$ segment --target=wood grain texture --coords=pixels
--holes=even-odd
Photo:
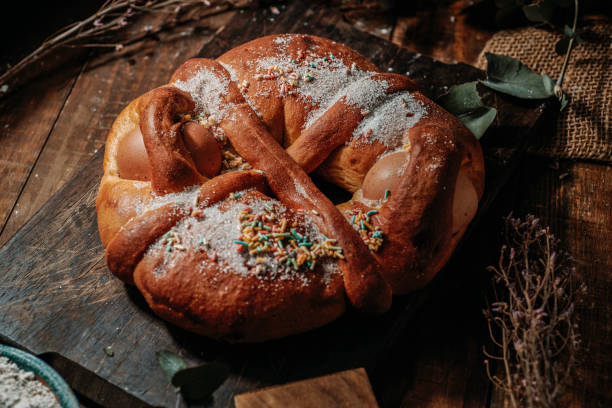
[[[237,395],[234,400],[236,408],[269,408],[284,407],[307,408],[332,407],[352,407],[377,408],[378,406],[364,368],[358,368],[311,379],[292,383],[280,386],[271,387],[245,394]]]
[[[516,181],[518,186],[514,207],[521,209],[517,215],[532,213],[541,219],[561,241],[561,245],[575,257],[578,275],[589,286],[585,301],[577,310],[581,334],[583,340],[581,362],[572,379],[572,383],[562,405],[569,407],[607,407],[612,403],[612,295],[612,183],[612,166],[593,163],[564,160],[559,162],[539,157],[530,157],[521,168],[520,176]],[[491,407],[502,407],[504,398],[498,390],[494,390]]]
[[[209,26],[209,35],[184,36],[180,33],[189,28],[184,26],[178,31],[167,33],[156,40],[149,39],[135,47],[128,48],[121,54],[106,54],[88,61],[74,81],[74,86],[59,113],[54,100],[43,100],[40,106],[21,107],[33,111],[40,111],[42,116],[57,117],[43,145],[33,144],[32,151],[38,152],[29,179],[24,179],[18,193],[2,196],[6,207],[12,206],[10,200],[16,201],[16,209],[7,220],[0,237],[0,246],[5,242],[62,186],[102,147],[113,121],[122,108],[133,98],[155,87],[166,83],[173,71],[185,60],[194,55],[211,36],[213,32],[228,21],[234,13],[229,13],[204,20],[199,23]],[[30,121],[41,129],[51,128],[45,121]],[[23,158],[15,158],[6,163],[29,163]],[[155,20],[163,19],[163,15],[156,15]],[[4,183],[9,182],[13,177],[6,177]],[[153,25],[157,21],[147,21]]]
[[[75,78],[82,65],[75,65],[63,72],[57,72],[48,76],[3,100],[0,103],[0,192],[0,245],[7,220],[11,214],[23,214],[24,209],[16,205],[16,201],[28,180],[39,176],[31,172],[56,122],[58,116],[75,82]]]
[[[486,42],[496,30],[487,21],[494,19],[495,9],[483,4],[468,0],[453,0],[443,7],[437,2],[420,0],[406,4],[397,18],[392,37],[393,42],[447,63],[462,62],[473,65]]]
[[[376,393],[384,400],[383,406],[397,406],[402,397],[391,380],[402,367],[397,365],[400,355],[414,356],[415,352],[398,343],[419,307],[433,293],[445,294],[451,289],[444,277],[453,266],[440,274],[425,291],[395,299],[391,313],[375,318],[365,318],[352,312],[327,327],[302,335],[263,344],[233,346],[216,342],[188,333],[162,321],[152,314],[136,290],[124,286],[110,275],[105,266],[96,228],[94,203],[97,184],[102,171],[100,150],[81,172],[48,202],[0,251],[0,270],[6,271],[0,295],[0,333],[5,341],[16,343],[36,353],[51,352],[77,363],[104,381],[86,384],[77,382],[72,385],[93,401],[101,403],[119,389],[151,405],[174,405],[176,396],[155,361],[155,350],[168,349],[182,353],[190,362],[219,361],[229,366],[232,375],[215,393],[208,405],[229,406],[235,395],[263,387],[362,366],[368,370]],[[204,46],[200,55],[214,57],[232,47],[262,35],[280,32],[307,32],[324,36],[343,42],[363,53],[384,69],[402,73],[409,71],[432,98],[443,93],[450,85],[482,77],[482,72],[462,64],[449,66],[415,54],[353,29],[326,8],[296,2],[277,17],[273,26],[261,11],[249,11],[236,15],[225,29]],[[481,208],[486,208],[510,174],[521,145],[541,114],[541,107],[522,104],[490,94],[488,96],[501,113],[492,131],[500,137],[485,139],[488,176],[488,194]],[[107,357],[103,350],[107,345],[113,348],[115,357]],[[457,388],[469,388],[469,384],[457,384]],[[160,47],[159,53],[167,53],[168,49]],[[65,126],[69,133],[77,128]],[[127,93],[120,98],[131,98]]]

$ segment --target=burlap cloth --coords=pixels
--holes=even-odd
[[[581,34],[583,41],[573,51],[563,84],[563,88],[570,98],[570,103],[558,118],[556,131],[552,138],[537,138],[532,149],[534,153],[561,158],[572,158],[589,159],[612,162],[612,23],[597,22],[588,26],[585,33]],[[555,45],[561,36],[543,29],[533,28],[497,32],[487,43],[477,62],[477,66],[482,69],[486,68],[485,52],[507,55],[518,59],[536,72],[549,75],[555,82],[560,73],[564,57],[556,54]]]

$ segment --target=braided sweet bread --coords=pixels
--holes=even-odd
[[[150,91],[131,102],[116,119],[107,138],[103,176],[97,200],[98,226],[110,271],[124,281],[138,286],[154,313],[175,324],[206,336],[234,341],[261,341],[304,331],[326,324],[343,314],[347,303],[367,313],[382,313],[390,307],[392,293],[404,293],[424,286],[445,263],[475,214],[483,189],[484,173],[482,151],[471,133],[456,119],[421,94],[415,84],[405,76],[380,72],[371,62],[349,48],[326,39],[303,35],[281,35],[261,38],[231,50],[217,59],[191,59],[173,74],[169,84]],[[335,206],[312,181],[319,178],[353,198]]]

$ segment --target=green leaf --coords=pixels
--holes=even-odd
[[[560,55],[564,55],[568,50],[569,44],[571,39],[574,39],[573,47],[575,47],[578,43],[582,42],[581,37],[571,28],[566,25],[564,29],[564,37],[559,40],[555,45],[555,51]]]
[[[477,81],[469,82],[453,86],[448,92],[439,98],[438,103],[448,111],[456,115],[466,113],[475,109],[483,106],[481,98],[476,89]]]
[[[566,107],[569,101],[568,100],[567,95],[564,91],[561,95],[561,98],[559,99],[560,105],[560,111],[563,111]]]
[[[484,134],[494,120],[497,114],[497,110],[492,107],[484,106],[486,107],[479,108],[469,113],[458,115],[458,117],[464,124],[474,135],[479,140]]]
[[[564,35],[569,38],[573,38],[575,36],[575,32],[572,28],[567,25],[565,25],[564,28]]]
[[[199,366],[183,369],[175,373],[172,377],[171,381],[173,385],[180,388],[181,393],[186,400],[197,401],[203,400],[211,396],[214,391],[226,380],[229,375],[229,370],[227,366],[217,363],[209,363]]]
[[[184,370],[187,366],[184,360],[178,355],[170,351],[165,350],[161,350],[156,352],[157,359],[161,369],[165,372],[169,379],[172,379],[175,374],[181,370]]]
[[[543,0],[538,2],[531,4],[523,6],[522,8],[526,18],[532,22],[539,22],[537,23],[549,22],[552,18],[557,6],[556,2],[553,0]]]
[[[484,85],[492,89],[517,97],[527,99],[544,99],[554,95],[554,81],[546,75],[540,75],[532,71],[526,66],[516,59],[507,56],[490,53],[486,53],[487,65],[487,79],[480,82]]]
[[[477,139],[480,139],[496,117],[497,112],[495,108],[484,105],[476,88],[476,82],[469,82],[459,85],[453,86],[448,93],[442,96],[438,100],[439,104],[462,121],[467,128],[472,132]]]

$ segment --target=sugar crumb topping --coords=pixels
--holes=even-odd
[[[255,214],[273,209],[276,217],[285,217],[293,212],[274,199],[248,198],[247,204],[237,199],[250,191],[247,190],[233,194],[229,198],[209,207],[196,209],[192,214],[181,221],[167,233],[150,246],[148,252],[163,251],[164,257],[163,264],[156,269],[155,274],[162,275],[167,268],[172,268],[184,262],[187,256],[194,251],[204,251],[208,256],[201,265],[203,271],[210,261],[215,263],[223,273],[235,273],[244,277],[254,275],[262,281],[297,280],[307,285],[314,273],[322,273],[322,280],[327,283],[332,275],[338,272],[335,260],[331,258],[326,258],[317,263],[322,267],[312,270],[306,267],[296,268],[294,264],[267,254],[255,256],[247,251],[239,250],[241,244],[235,244],[241,236],[241,216],[246,210]],[[300,218],[300,225],[295,232],[302,237],[307,237],[309,243],[314,245],[323,243],[326,239],[311,218],[305,212]]]

